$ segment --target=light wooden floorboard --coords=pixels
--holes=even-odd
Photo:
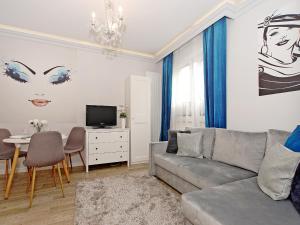
[[[29,206],[29,193],[26,193],[27,182],[28,180],[27,173],[19,173],[15,175],[11,193],[8,200],[4,200],[4,194],[3,185],[4,177],[0,177],[0,187],[2,196],[0,196],[0,225],[74,225],[75,199],[75,194],[76,184],[81,181],[88,180],[92,180],[96,178],[103,177],[112,176],[127,173],[131,171],[143,170],[147,169],[147,165],[134,165],[129,168],[124,164],[116,164],[114,165],[98,166],[92,169],[89,173],[85,173],[83,167],[72,168],[74,170],[70,173],[71,177],[71,182],[69,185],[66,181],[66,177],[64,175],[64,184],[65,198],[63,198],[59,185],[57,175],[57,183],[55,188],[53,180],[51,175],[51,171],[37,171],[36,186],[32,209]]]

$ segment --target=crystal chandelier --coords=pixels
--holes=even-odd
[[[126,26],[125,25],[123,15],[123,10],[121,6],[119,6],[118,11],[118,12],[115,11],[113,3],[111,0],[104,0],[105,8],[105,22],[101,24],[96,20],[96,16],[95,12],[92,13],[91,26],[91,30],[94,35],[96,41],[103,45],[107,46],[113,49],[118,47],[120,46],[122,41],[122,37],[125,31]]]

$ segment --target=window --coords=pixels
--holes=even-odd
[[[204,127],[204,78],[202,54],[202,37],[197,37],[189,43],[175,52],[174,55],[174,65],[172,95],[172,102],[171,125],[171,129],[183,129],[187,127]]]

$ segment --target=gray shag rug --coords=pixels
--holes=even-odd
[[[180,194],[163,184],[154,177],[146,175],[147,171],[132,172],[127,174],[97,179],[93,181],[81,182],[77,185],[76,192],[76,202],[75,225],[182,225],[186,223],[181,209],[180,198]]]

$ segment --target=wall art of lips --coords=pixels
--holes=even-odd
[[[30,101],[34,106],[38,107],[42,107],[46,106],[51,102],[50,100],[42,99],[34,99],[30,100],[27,101]]]

